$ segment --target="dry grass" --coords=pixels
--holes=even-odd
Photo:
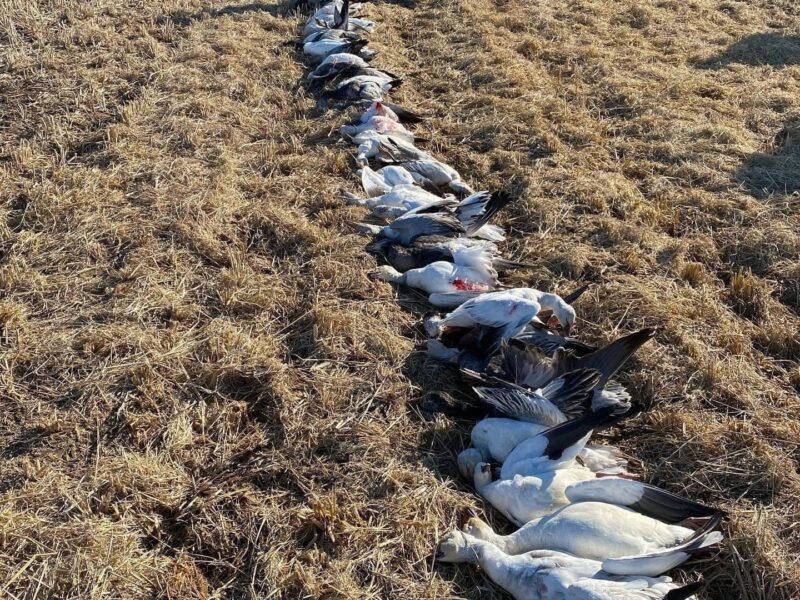
[[[470,423],[423,419],[408,402],[425,389],[454,384],[454,377],[415,351],[418,317],[395,303],[390,287],[365,278],[371,263],[347,224],[362,212],[342,205],[336,190],[354,183],[348,148],[327,135],[343,116],[314,110],[314,99],[296,85],[304,71],[292,47],[297,25],[268,4],[175,0],[127,3],[6,0],[0,1],[0,184],[5,202],[0,233],[0,343],[4,417],[0,423],[0,595],[16,598],[500,598],[500,592],[472,568],[432,567],[428,557],[437,536],[454,524],[458,509],[481,504],[458,479],[453,461]],[[642,459],[647,479],[732,511],[728,541],[720,555],[697,566],[711,583],[706,598],[792,599],[800,596],[798,509],[800,240],[800,105],[800,15],[794,1],[535,1],[423,0],[369,5],[368,14],[379,22],[380,63],[407,77],[395,99],[434,116],[421,130],[429,148],[483,187],[511,185],[522,197],[505,217],[514,232],[507,254],[537,265],[523,280],[545,288],[571,290],[579,278],[597,283],[579,305],[579,333],[592,341],[650,324],[664,328],[623,378],[651,410],[616,440]]]

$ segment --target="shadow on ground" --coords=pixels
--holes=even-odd
[[[794,65],[800,65],[800,35],[785,35],[778,33],[760,33],[745,37],[731,45],[723,52],[696,63],[696,67],[708,69],[718,69],[730,64],[741,64],[755,66],[765,66],[782,67]]]

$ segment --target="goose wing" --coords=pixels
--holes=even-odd
[[[530,328],[523,333],[514,338],[525,344],[536,347],[540,350],[547,356],[551,356],[560,348],[565,348],[574,351],[576,355],[581,356],[596,351],[597,347],[586,344],[574,338],[557,335],[553,332],[547,329],[544,324],[532,322]]]
[[[520,344],[515,344],[512,339],[511,343],[507,343],[504,349],[500,367],[507,379],[517,384],[533,389],[540,389],[557,377],[558,373],[552,362],[537,349]]]
[[[463,233],[463,227],[458,220],[449,215],[435,215],[413,215],[403,216],[394,221],[389,227],[396,236],[396,240],[405,245],[412,243],[418,237],[426,235],[447,235],[452,236],[456,234]]]
[[[636,579],[632,581],[615,581],[585,578],[573,583],[568,589],[565,598],[569,600],[659,600],[664,598],[664,592],[652,587],[648,579]]]
[[[459,310],[469,315],[474,323],[490,327],[516,327],[520,328],[532,320],[538,313],[541,307],[538,301],[523,297],[511,290],[506,290],[482,295],[462,305]]]
[[[642,555],[622,557],[604,560],[602,565],[605,572],[617,575],[638,575],[642,574],[659,575],[681,564],[696,553],[710,546],[720,543],[723,539],[722,533],[716,530],[719,526],[723,516],[721,512],[715,514],[705,525],[680,544],[654,552]]]
[[[652,328],[646,328],[622,337],[598,350],[572,361],[569,367],[574,368],[590,368],[598,370],[601,374],[600,388],[606,383],[642,345],[655,336],[656,330]]]
[[[646,483],[617,477],[603,477],[603,478],[577,483],[566,489],[565,494],[571,502],[597,501],[624,506],[645,515],[667,523],[678,523],[689,518],[709,517],[716,514],[717,510]]]
[[[361,170],[361,178],[362,186],[368,198],[373,198],[383,195],[391,191],[391,186],[375,171],[366,165]]]
[[[546,425],[555,426],[567,420],[567,416],[576,417],[581,416],[590,408],[593,388],[599,376],[597,372],[590,370],[579,370],[567,374],[539,392],[529,390],[508,382],[469,371],[462,371],[468,378],[481,380],[488,384],[497,385],[501,387],[489,387],[483,386],[473,388],[480,398],[503,414],[513,419]]]
[[[518,389],[504,388],[474,387],[474,391],[483,402],[495,408],[502,414],[513,419],[550,426],[557,425],[565,420],[564,414],[552,403],[543,397],[525,392]]]
[[[470,195],[462,201],[456,209],[456,214],[460,221],[465,225],[468,235],[473,235],[483,228],[496,213],[511,201],[511,196],[503,192],[496,192],[492,193],[485,191],[481,191]],[[490,230],[492,237],[488,238],[494,242],[497,235],[492,235],[498,233],[494,230]]]

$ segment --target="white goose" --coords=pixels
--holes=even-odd
[[[468,195],[474,193],[473,189],[463,181],[459,173],[450,166],[431,157],[423,157],[425,158],[407,159],[404,161],[400,161],[400,164],[409,171],[418,183],[425,186],[434,186],[441,189],[448,188],[457,194]],[[392,158],[387,158],[386,162],[392,162]]]
[[[375,100],[381,100],[383,95],[402,84],[402,80],[393,78],[387,74],[372,70],[372,74],[357,74],[339,83],[335,89],[324,93],[323,97],[332,100],[356,100],[360,99]],[[405,139],[409,136],[407,131],[394,139]]]
[[[544,308],[551,310],[564,329],[569,330],[576,319],[575,310],[558,295],[530,288],[514,288],[485,295],[472,299],[444,317],[433,317],[426,320],[425,326],[430,337],[435,337],[448,328],[469,328],[482,326],[500,329],[502,338],[506,339],[516,334]]]
[[[565,491],[574,484],[596,478],[596,474],[587,468],[579,465],[575,461],[574,466],[557,469],[541,473],[536,476],[517,476],[509,480],[500,479],[492,481],[492,467],[487,463],[478,463],[473,469],[473,483],[477,492],[516,526],[520,527],[533,520],[545,516],[570,503]]]
[[[387,193],[366,199],[362,199],[348,193],[343,194],[348,204],[369,208],[377,216],[396,218],[410,211],[421,208],[429,208],[448,205],[457,203],[452,196],[443,198],[412,184],[401,184],[391,188]],[[391,211],[385,209],[396,209]]]
[[[352,137],[362,132],[370,130],[383,134],[392,136],[404,140],[409,143],[414,143],[414,134],[398,121],[394,120],[389,117],[376,115],[366,121],[362,121],[354,125],[343,125],[339,129],[342,134]],[[413,183],[413,177],[410,182]]]
[[[532,438],[548,430],[549,426],[510,419],[490,417],[481,420],[472,428],[471,437],[473,448],[469,449],[478,453],[470,456],[471,464],[492,459],[502,465],[515,447],[525,440]],[[578,454],[581,463],[593,472],[608,475],[618,474],[627,477],[632,476],[625,470],[628,462],[623,454],[618,449],[608,446],[596,444],[586,444]],[[461,472],[468,476],[469,469]]]
[[[538,551],[512,556],[491,544],[460,531],[455,531],[448,534],[437,547],[436,560],[442,562],[479,564],[491,580],[507,591],[517,600],[689,600],[703,585],[698,583],[681,586],[673,583],[669,577],[659,575],[684,562],[694,553],[716,542],[714,536],[701,536],[682,546],[655,554],[600,561],[582,559],[562,552]]]
[[[312,71],[308,74],[308,79],[325,79],[334,77],[346,71],[354,69],[365,69],[370,66],[363,58],[356,54],[345,52],[343,53],[335,53],[327,55],[321,63]]]
[[[493,544],[507,554],[516,555],[535,550],[552,550],[569,553],[582,558],[601,560],[663,551],[691,540],[695,534],[695,530],[677,525],[668,524],[620,506],[598,502],[580,502],[566,505],[549,515],[531,521],[510,535],[497,535],[488,524],[477,518],[469,519],[464,528],[465,533]],[[712,528],[722,519],[720,515],[707,523],[704,532]],[[721,534],[708,534],[718,542],[721,538]]]
[[[312,58],[320,61],[329,55],[348,52],[357,54],[369,43],[365,40],[329,39],[323,39],[318,41],[308,42],[303,44],[303,52]]]
[[[453,262],[438,261],[419,269],[413,269],[401,274],[389,265],[384,265],[372,273],[372,277],[395,284],[403,284],[423,291],[429,295],[429,301],[435,306],[443,308],[453,308],[454,304],[447,302],[454,297],[450,293],[464,290],[481,292],[494,290],[498,284],[496,271],[491,267],[491,254],[480,248],[472,248],[455,252]]]
[[[472,448],[459,454],[459,467],[464,477],[470,477],[476,464],[492,459],[501,463],[501,478],[509,480],[517,476],[535,476],[560,468],[572,468],[576,466],[575,458],[579,457],[582,465],[594,473],[610,474],[626,474],[625,469],[627,462],[618,450],[604,446],[587,446],[586,442],[594,429],[613,425],[625,414],[614,414],[614,408],[608,407],[553,427],[507,419],[489,418],[479,421],[471,431]],[[567,374],[564,379],[574,379],[565,383],[563,395],[570,396],[566,403],[579,403],[582,395],[588,401],[593,380],[580,371]]]
[[[362,123],[367,121],[374,116],[383,116],[402,123],[419,123],[424,121],[425,117],[401,106],[387,102],[381,101],[374,101],[359,118],[358,122]]]
[[[373,198],[390,192],[395,186],[402,185],[414,185],[414,180],[410,173],[402,167],[393,165],[386,166],[376,171],[365,165],[360,170],[361,181],[363,189],[369,198]]]
[[[395,155],[410,158],[414,157],[419,158],[425,158],[430,156],[427,153],[417,148],[404,140],[370,130],[366,130],[352,137],[352,142],[358,145],[356,161],[362,166],[367,164],[368,159],[378,157],[385,153],[389,152]]]
[[[602,477],[585,466],[573,462],[558,469],[527,476],[516,475],[513,479],[492,480],[492,469],[488,463],[477,463],[473,469],[473,481],[476,491],[515,525],[522,526],[528,522],[547,515],[567,504],[586,501],[601,502],[629,508],[643,515],[668,523],[678,523],[690,519],[710,517],[719,511],[642,482],[618,477]],[[462,458],[463,453],[459,457],[460,468],[468,459]]]

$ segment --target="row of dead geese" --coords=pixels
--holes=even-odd
[[[640,410],[623,386],[612,380],[622,365],[656,333],[648,328],[623,337],[599,349],[569,336],[577,314],[571,305],[584,289],[565,297],[529,288],[504,288],[497,274],[526,266],[501,257],[498,245],[506,237],[503,229],[489,222],[512,198],[501,192],[474,191],[454,169],[416,147],[410,125],[422,117],[385,101],[385,94],[402,83],[396,75],[370,66],[375,55],[364,37],[376,24],[358,16],[362,6],[339,0],[315,6],[303,29],[302,51],[314,65],[308,77],[324,102],[361,105],[365,110],[356,120],[340,128],[341,135],[355,144],[364,197],[346,194],[346,202],[367,208],[382,225],[357,223],[359,231],[374,238],[367,248],[382,264],[371,276],[422,291],[433,306],[450,312],[425,318],[429,356],[458,367],[480,401],[468,406],[444,394],[429,394],[421,403],[423,410],[481,417],[471,432],[472,447],[458,455],[459,468],[478,493],[519,529],[509,535],[499,535],[485,522],[475,517],[440,541],[436,554],[438,561],[479,563],[490,578],[516,598],[530,600],[560,600],[687,599],[702,586],[700,582],[679,585],[663,574],[722,539],[717,530],[724,513],[637,480],[627,470],[627,459],[615,448],[589,443],[592,433],[614,425]]]

